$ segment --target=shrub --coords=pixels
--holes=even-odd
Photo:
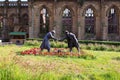
[[[98,46],[98,50],[104,51],[105,49],[106,51],[106,45],[102,45],[104,44]]]
[[[117,52],[120,52],[120,46],[119,46],[115,48],[116,53]]]
[[[102,43],[102,42],[95,43],[97,42],[93,41],[90,41],[93,43],[91,43],[87,44],[89,43],[85,44],[80,44],[80,48],[83,49],[91,50],[95,50],[98,51],[96,50],[106,51],[104,50],[111,51],[115,51],[120,52],[120,46],[113,45],[103,44]],[[60,42],[52,40],[50,40],[50,44],[52,48],[67,48],[68,46],[66,42]],[[24,45],[27,46],[40,46],[40,45],[42,41],[38,42],[40,41],[34,40],[28,40],[30,41],[26,41]],[[117,43],[117,42],[116,41],[116,43]],[[112,43],[111,42],[111,44],[112,44]]]
[[[99,41],[87,40],[79,40],[79,43],[84,44],[101,44],[110,45],[119,46],[120,44],[120,42],[115,41],[117,42],[113,41]]]
[[[56,48],[67,48],[67,44],[64,42],[59,42],[51,41],[51,47]]]
[[[90,44],[89,46],[88,44],[86,47],[87,50],[90,50],[91,48]]]
[[[30,40],[28,41],[27,41],[23,44],[26,46],[39,46],[40,44],[41,43],[36,40]]]
[[[107,51],[115,51],[115,48],[118,48],[114,46],[107,46]]]
[[[80,44],[80,48],[82,49],[86,49],[86,46],[88,45],[84,44]]]

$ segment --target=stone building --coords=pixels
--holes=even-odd
[[[28,38],[37,38],[42,37],[46,34],[45,33],[54,29],[56,30],[56,35],[59,39],[62,35],[63,37],[63,32],[66,30],[68,30],[76,34],[77,38],[81,40],[109,40],[120,41],[120,0],[38,0],[20,1],[21,0],[15,1],[9,1],[5,0],[7,1],[1,1],[0,4],[1,27],[1,36],[5,38],[7,38],[10,36],[6,34],[12,31],[23,31],[27,32],[28,36]]]
[[[13,0],[0,0],[0,39],[3,39],[3,41],[9,41],[10,38],[9,33],[14,31],[16,32],[20,31],[23,32],[27,32],[27,36],[29,33],[29,23],[28,25],[29,21],[29,18],[28,11],[29,13],[28,8],[28,2],[23,0],[24,1],[20,0],[22,1],[18,0],[19,1]]]

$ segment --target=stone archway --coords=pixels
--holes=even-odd
[[[91,40],[92,40],[96,39],[96,35],[97,33],[96,30],[97,32],[96,28],[97,30],[96,24],[97,26],[96,21],[96,17],[97,15],[95,7],[94,7],[91,5],[90,5],[86,7],[83,12],[84,20],[84,39]]]
[[[61,28],[61,36],[65,35],[64,34],[64,31],[67,30],[71,32],[72,32],[73,24],[73,13],[74,15],[73,11],[69,6],[65,5],[62,9],[60,13],[61,17],[61,25],[62,23]]]
[[[42,6],[39,13],[40,13],[40,18],[39,16],[40,20],[39,18],[40,22],[39,21],[40,25],[40,27],[39,30],[40,28],[39,37],[43,37],[48,31],[49,33],[50,23],[50,12],[46,6]]]
[[[107,13],[107,18],[108,24],[107,28],[108,34],[108,40],[119,40],[119,35],[120,31],[119,28],[120,30],[119,23],[120,25],[119,20],[119,8],[117,6],[113,5],[110,7],[109,7],[106,13]]]

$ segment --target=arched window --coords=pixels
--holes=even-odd
[[[95,32],[95,19],[94,10],[93,12],[92,8],[88,8],[85,12],[85,33],[87,33],[94,34]]]
[[[62,26],[63,26],[62,30],[65,30],[72,31],[72,14],[70,9],[66,8],[63,10],[62,17]]]
[[[45,36],[43,35],[49,31],[49,16],[48,11],[46,7],[43,7],[40,11],[40,37]]]
[[[119,29],[118,28],[118,22],[119,24],[118,20],[119,16],[118,18],[117,12],[115,8],[111,8],[109,11],[108,20],[108,34],[114,33],[112,34],[117,34]]]
[[[28,14],[23,14],[22,17],[23,20],[22,21],[23,25],[28,25],[28,19],[29,21]]]

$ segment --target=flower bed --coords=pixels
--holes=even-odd
[[[52,52],[43,51],[42,52],[40,48],[31,48],[31,49],[23,51],[19,54],[24,55],[45,55],[43,56],[48,55],[53,56],[66,57],[72,57],[85,58],[93,58],[91,59],[95,58],[92,54],[88,54],[83,51],[79,52],[81,53],[75,52],[68,52],[68,49],[62,48],[54,48],[50,51]]]
[[[76,57],[76,55],[80,55],[81,54],[70,52],[72,53],[68,52],[67,53],[67,49],[61,48],[54,48],[50,51],[52,52],[43,51],[42,52],[40,48],[32,48],[28,50],[26,50],[21,52],[22,55],[60,55],[58,56],[66,55],[70,55],[74,54]]]

